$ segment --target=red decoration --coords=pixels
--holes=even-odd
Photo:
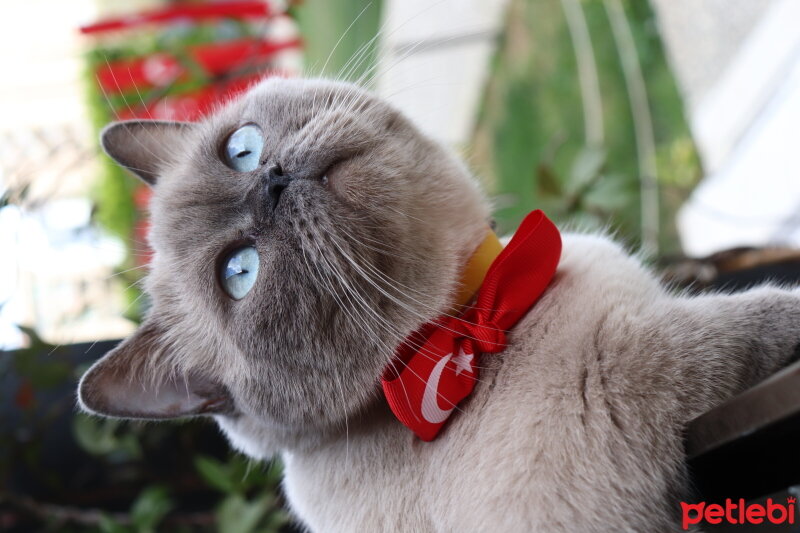
[[[164,9],[152,10],[117,18],[111,18],[79,27],[82,34],[96,34],[116,30],[131,29],[147,24],[161,24],[188,20],[197,22],[204,20],[226,18],[238,18],[242,19],[255,18],[267,18],[273,14],[268,3],[264,1],[232,1],[228,2],[213,2],[198,4],[193,3],[177,4]]]
[[[245,74],[257,70],[283,50],[299,48],[301,43],[300,39],[278,42],[248,39],[207,44],[187,48],[186,53],[196,65],[202,68],[205,75],[212,78],[241,71]],[[156,87],[166,86],[178,81],[190,80],[190,72],[186,65],[173,55],[168,53],[159,53],[143,57],[109,63],[98,70],[96,74],[98,82],[106,94],[116,94],[134,90],[142,91]]]
[[[458,404],[473,390],[478,376],[477,358],[480,354],[500,352],[506,348],[506,334],[529,310],[548,286],[555,272],[561,253],[561,240],[558,228],[538,209],[527,216],[510,242],[491,265],[472,305],[460,317],[444,316],[424,326],[421,331],[411,336],[399,347],[395,360],[386,370],[382,379],[383,389],[390,407],[397,418],[424,441],[433,440]]]

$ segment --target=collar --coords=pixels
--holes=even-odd
[[[506,334],[530,309],[549,285],[560,259],[561,241],[558,229],[540,210],[527,215],[506,248],[502,248],[495,234],[490,231],[468,261],[464,269],[455,308],[461,310],[460,314],[448,314],[424,325],[399,346],[393,360],[385,370],[381,383],[388,404],[397,418],[424,441],[433,440],[462,400],[471,393],[477,380],[480,366],[476,360],[483,355],[502,351],[507,347]]]
[[[502,251],[504,247],[494,232],[487,226],[485,236],[468,260],[462,272],[458,292],[454,304],[450,309],[450,314],[458,314],[471,301],[478,291],[491,265]]]

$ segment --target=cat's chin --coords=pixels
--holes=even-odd
[[[231,446],[238,451],[252,458],[261,460],[270,458],[276,454],[278,450],[278,446],[273,445],[269,442],[267,432],[258,428],[244,417],[232,417],[221,415],[213,416],[222,432],[227,438]]]
[[[224,415],[214,415],[213,417],[233,448],[249,457],[260,460],[266,460],[285,450],[307,450],[318,446],[323,442],[331,438],[332,432],[316,429],[312,431],[304,431],[269,425],[264,422],[245,415],[228,416]]]

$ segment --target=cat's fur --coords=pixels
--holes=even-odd
[[[80,404],[92,413],[156,419],[195,414],[212,414],[235,447],[252,457],[265,458],[281,452],[286,464],[285,490],[298,519],[315,532],[410,531],[678,531],[678,499],[687,492],[682,435],[687,421],[786,364],[800,338],[800,294],[768,287],[733,296],[714,295],[697,297],[669,294],[637,260],[604,237],[565,234],[562,260],[552,284],[530,313],[512,330],[506,351],[481,357],[480,382],[435,441],[423,443],[390,415],[377,383],[397,344],[423,323],[448,310],[457,289],[459,272],[486,230],[489,208],[485,197],[461,163],[382,102],[353,86],[323,81],[269,80],[198,125],[123,123],[107,128],[102,141],[111,156],[154,185],[151,240],[155,253],[147,284],[154,306],[140,330],[86,373],[80,387]],[[254,290],[239,302],[226,297],[216,280],[220,256],[236,242],[252,242],[261,254],[260,274]],[[218,152],[227,135],[245,122],[259,123],[266,135],[263,167],[251,173],[236,173],[222,163]],[[273,212],[265,202],[264,171],[277,163],[295,178]]]

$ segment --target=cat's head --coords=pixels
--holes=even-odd
[[[140,329],[92,367],[81,380],[79,402],[88,411],[110,416],[156,419],[205,414],[214,415],[238,447],[257,457],[281,447],[301,446],[338,430],[378,399],[379,379],[398,344],[412,331],[450,306],[461,268],[485,232],[488,210],[484,197],[462,165],[445,150],[418,132],[406,119],[382,101],[352,85],[318,80],[269,79],[198,124],[137,121],[113,123],[103,131],[102,144],[110,156],[153,186],[150,241],[154,254],[145,286],[153,305]]]

